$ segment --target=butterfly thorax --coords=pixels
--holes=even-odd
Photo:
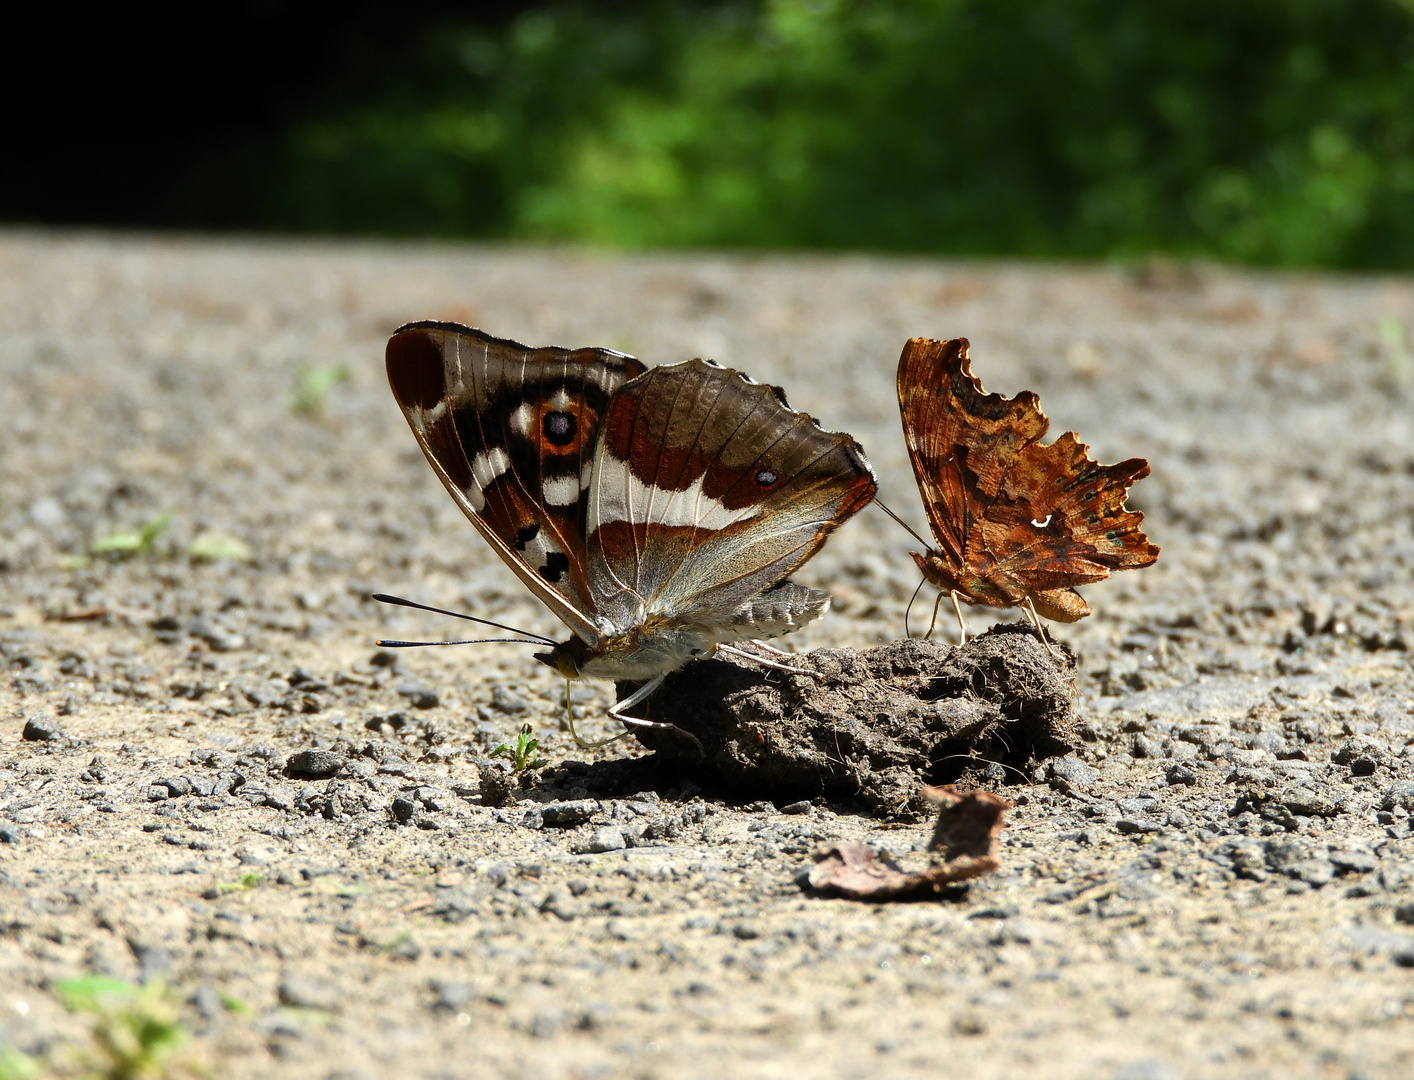
[[[1019,606],[1029,597],[1041,617],[1070,624],[1090,614],[1092,610],[1076,590],[1065,587],[1043,590],[1029,590],[1019,581],[1011,580],[1004,574],[989,575],[969,570],[956,571],[939,552],[931,550],[926,553],[910,552],[911,556],[929,582],[946,593],[956,592],[969,603],[1001,608]]]
[[[615,680],[640,681],[679,669],[695,658],[711,655],[718,641],[710,629],[671,617],[650,615],[643,623],[607,637],[595,648],[577,636],[536,657],[569,678],[585,676]]]
[[[998,607],[1009,607],[1022,600],[1022,594],[1006,589],[1003,584],[969,569],[956,569],[936,551],[930,550],[926,553],[910,552],[911,556],[927,580],[936,587],[946,593],[957,592],[966,600],[972,603]]]

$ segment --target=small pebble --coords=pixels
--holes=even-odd
[[[51,741],[62,740],[67,737],[47,712],[39,711],[31,715],[25,725],[22,732],[22,738],[27,741]]]
[[[317,749],[306,749],[297,752],[290,757],[286,765],[286,774],[295,777],[323,778],[332,776],[342,768],[344,760],[341,756],[330,751]]]

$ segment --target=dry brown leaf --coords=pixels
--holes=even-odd
[[[1000,863],[993,852],[995,838],[1002,826],[1004,814],[1011,804],[995,794],[976,791],[961,793],[951,786],[923,787],[922,796],[939,807],[939,816],[927,850],[936,853],[927,870],[907,871],[886,857],[881,857],[866,845],[850,842],[821,846],[813,855],[815,863],[808,874],[808,884],[814,889],[850,899],[883,901],[936,894],[949,886],[996,870]]]

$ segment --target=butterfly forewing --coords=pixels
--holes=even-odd
[[[591,644],[600,637],[590,587],[585,574],[585,491],[602,421],[614,391],[646,369],[633,358],[602,349],[531,348],[458,324],[423,322],[401,327],[388,342],[386,360],[391,388],[430,463],[459,505],[512,569],[579,636]]]
[[[627,590],[626,604],[641,601],[649,612],[720,624],[753,598],[791,573],[820,548],[830,531],[872,499],[876,484],[866,458],[849,436],[822,431],[811,418],[786,407],[778,391],[703,360],[655,368],[623,388],[611,402],[595,464],[587,522],[590,588],[609,597]]]
[[[1142,515],[1123,508],[1129,486],[1150,472],[1142,458],[1104,467],[1090,458],[1087,448],[1069,431],[1047,447],[1039,444],[1049,425],[1035,394],[1028,391],[1011,398],[986,393],[971,372],[966,338],[941,341],[914,339],[906,344],[899,364],[897,385],[904,430],[914,470],[940,552],[956,581],[977,583],[971,598],[981,603],[1019,602],[1026,597],[1103,579],[1113,570],[1146,566],[1156,561],[1158,550],[1141,532]]]

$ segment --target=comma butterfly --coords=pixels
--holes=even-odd
[[[1026,390],[1012,399],[986,393],[970,369],[967,338],[942,341],[914,338],[904,346],[897,373],[897,390],[905,438],[937,548],[911,554],[927,580],[951,597],[966,640],[959,600],[996,607],[1023,606],[1041,633],[1040,617],[1071,623],[1092,612],[1074,587],[1106,578],[1113,570],[1143,568],[1156,562],[1160,550],[1141,532],[1142,514],[1124,508],[1128,487],[1150,473],[1147,461],[1136,457],[1113,465],[1099,465],[1071,431],[1047,446],[1039,443],[1050,425],[1035,394]]]

